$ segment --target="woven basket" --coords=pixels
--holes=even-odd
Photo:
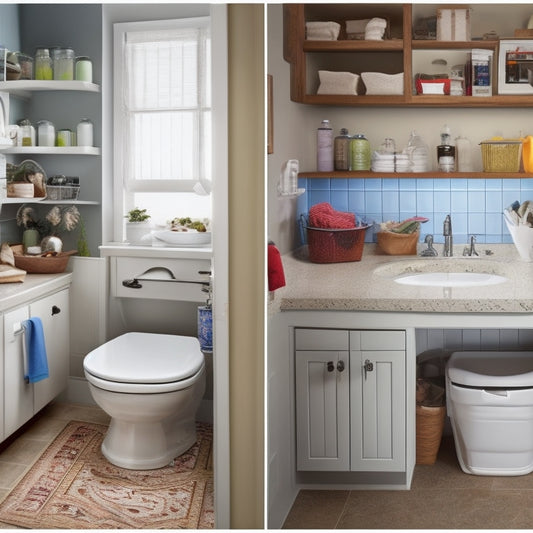
[[[377,232],[377,243],[384,253],[391,255],[417,255],[417,245],[419,238],[419,232],[416,232],[408,234],[403,234],[385,231]]]
[[[48,274],[65,272],[70,256],[76,254],[76,250],[58,253],[57,255],[44,257],[42,256],[35,256],[23,255],[18,246],[13,246],[13,251],[15,267],[33,274],[41,273]]]
[[[416,463],[429,465],[435,463],[441,442],[445,419],[446,411],[446,406],[430,407],[416,405]]]
[[[360,261],[363,253],[365,233],[368,226],[362,226],[351,229],[327,229],[307,227],[307,237],[310,261],[316,263],[328,263],[351,262]]]
[[[480,143],[481,147],[483,166],[484,172],[519,172],[522,152],[522,141],[485,141]]]

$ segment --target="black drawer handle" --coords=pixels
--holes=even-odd
[[[52,316],[60,313],[61,311],[61,310],[58,306],[54,305],[52,308]]]

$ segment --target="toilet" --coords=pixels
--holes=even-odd
[[[144,470],[160,468],[169,464],[175,458],[187,451],[196,441],[196,431],[195,418],[205,390],[205,365],[198,339],[184,336],[148,333],[130,332],[115,338],[92,351],[84,358],[83,367],[93,399],[111,418],[110,425],[101,447],[103,455],[114,465],[127,469]]]
[[[463,351],[453,353],[446,366],[446,385],[447,411],[450,418],[458,461],[463,471],[470,474],[497,476],[515,476],[528,474],[533,471],[533,352],[504,352],[500,351],[488,352]]]

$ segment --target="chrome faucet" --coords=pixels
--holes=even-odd
[[[465,247],[463,251],[463,256],[479,256],[479,255],[475,248],[476,238],[473,234],[470,238],[470,247],[466,246]]]
[[[444,244],[443,257],[453,257],[453,239],[452,228],[451,217],[448,213],[444,221],[443,228]]]

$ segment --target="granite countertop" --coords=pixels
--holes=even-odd
[[[450,258],[440,256],[442,246],[436,245],[439,256],[432,259],[418,256],[387,256],[374,244],[365,244],[361,262],[318,264],[309,262],[306,245],[282,257],[286,281],[286,286],[274,292],[275,306],[280,310],[374,311],[442,313],[533,313],[533,264],[521,260],[513,244],[490,244],[477,246],[479,257],[462,257],[464,245],[454,246],[454,256]],[[466,287],[426,287],[401,285],[393,281],[395,277],[404,271],[462,272],[486,272],[504,276],[508,280],[496,285]]]

